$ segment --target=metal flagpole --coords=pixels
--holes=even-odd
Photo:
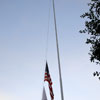
[[[52,0],[53,6],[54,19],[55,29],[56,40],[57,50],[58,59],[58,63],[59,75],[60,84],[61,96],[61,100],[64,100],[63,89],[62,83],[61,70],[60,61],[59,50],[58,41],[57,28],[56,21],[55,8],[54,0]]]

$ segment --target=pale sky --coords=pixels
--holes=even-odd
[[[55,38],[54,24],[52,8],[52,0],[0,0],[0,100],[42,100],[43,85],[45,88],[48,100],[50,100],[49,91],[47,82],[44,84],[44,76],[46,59],[45,54],[46,56],[46,42],[48,26],[48,22],[49,8],[50,6],[50,17],[48,43],[48,54],[47,59],[51,76],[53,83],[54,96],[55,100],[61,100],[60,97],[59,78],[58,69],[57,56]],[[64,100],[100,100],[100,82],[97,77],[93,77],[93,73],[97,70],[100,71],[100,66],[90,62],[88,52],[89,54],[89,45],[85,44],[87,36],[86,34],[79,34],[79,30],[84,28],[84,21],[86,21],[79,16],[89,9],[88,8],[87,4],[90,0],[55,0],[56,15],[57,21],[58,35],[60,52],[61,64],[63,84],[64,96]]]

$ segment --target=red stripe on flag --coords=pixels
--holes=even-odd
[[[52,100],[54,100],[53,88],[52,87],[52,82],[49,72],[48,66],[46,64],[46,69],[48,70],[45,70],[44,82],[45,81],[49,82],[48,83],[50,93],[51,99]]]

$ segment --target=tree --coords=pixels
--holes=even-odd
[[[89,39],[88,37],[86,41],[87,44],[91,44],[89,55],[90,55],[90,61],[93,62],[97,62],[95,63],[100,64],[100,0],[92,0],[90,1],[92,2],[88,3],[89,9],[89,11],[84,13],[82,16],[81,14],[81,18],[85,18],[88,20],[86,21],[85,22],[85,29],[84,30],[80,30],[80,33],[87,33],[89,35]]]

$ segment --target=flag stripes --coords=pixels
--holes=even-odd
[[[52,84],[52,82],[49,74],[45,73],[45,80],[43,81],[47,81],[51,86]]]
[[[48,83],[50,94],[51,100],[54,100],[53,88],[52,87],[52,82],[49,72],[47,61],[46,63],[45,74],[45,75],[44,80],[45,81],[49,82]]]

